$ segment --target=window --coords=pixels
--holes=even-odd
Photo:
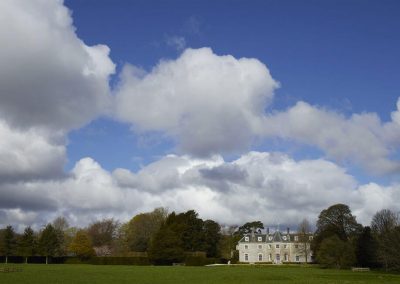
[[[271,240],[273,239],[271,235],[269,238],[269,241],[273,241]]]
[[[295,259],[297,263],[298,262],[300,261],[300,256],[296,255]]]
[[[283,236],[283,240],[286,241],[287,239],[287,237],[285,236]]]
[[[309,241],[312,241],[313,240],[313,236],[309,236]]]
[[[262,249],[262,245],[258,245],[258,249]]]
[[[298,249],[298,245],[295,245],[295,248]]]
[[[258,261],[262,261],[263,259],[263,255],[262,254],[258,254]]]
[[[285,261],[288,261],[288,254],[285,254],[284,257]]]
[[[262,237],[258,237],[258,241],[261,242],[262,241]]]
[[[244,248],[247,249],[248,249],[248,245],[245,245]]]
[[[295,236],[294,239],[296,241],[298,241],[298,236]]]
[[[284,246],[284,249],[288,248],[287,247],[286,243]]]
[[[248,242],[249,241],[249,237],[245,237],[245,241]]]
[[[245,261],[248,261],[249,260],[248,255],[249,254],[245,254],[244,257]]]
[[[276,247],[277,249],[281,247],[280,246],[279,244],[276,244]]]

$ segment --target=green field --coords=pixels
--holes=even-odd
[[[10,265],[14,267],[22,267],[22,272],[0,272],[0,284],[31,283],[49,283],[53,284],[60,283],[111,283],[115,284],[124,283],[141,283],[145,284],[168,283],[174,284],[181,283],[231,283],[301,283],[400,283],[400,275],[387,274],[378,272],[352,272],[348,270],[338,270],[322,269],[314,267],[278,266],[243,266],[193,267],[166,267],[144,266],[119,266],[71,265]]]

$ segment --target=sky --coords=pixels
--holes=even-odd
[[[167,207],[171,211],[196,210],[202,219],[212,219],[226,225],[240,225],[248,221],[261,220],[267,226],[287,225],[293,228],[305,217],[314,223],[320,211],[336,203],[347,203],[359,222],[367,226],[376,212],[382,209],[399,211],[400,197],[400,34],[400,1],[321,0],[218,1],[28,0],[3,0],[0,6],[0,226],[13,225],[18,231],[29,225],[37,229],[59,216],[64,216],[72,226],[85,226],[96,220],[112,218],[125,222],[138,213],[150,211],[157,207]]]

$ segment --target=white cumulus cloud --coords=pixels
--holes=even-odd
[[[117,117],[123,121],[132,123],[135,129],[145,131],[162,131],[176,139],[181,149],[185,152],[200,156],[206,156],[217,153],[227,153],[248,148],[254,137],[258,135],[265,106],[272,100],[274,90],[278,87],[278,83],[272,78],[266,66],[256,59],[243,58],[237,59],[229,55],[223,56],[215,55],[210,48],[186,49],[178,59],[162,61],[150,72],[145,74],[138,72],[137,68],[127,65],[123,71],[120,85],[116,93],[116,109]]]

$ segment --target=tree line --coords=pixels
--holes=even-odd
[[[199,256],[234,262],[238,260],[238,253],[235,249],[238,242],[243,236],[253,231],[260,232],[264,229],[262,221],[250,221],[241,226],[222,226],[213,220],[202,220],[193,209],[182,213],[170,212],[164,208],[157,208],[151,212],[140,213],[124,224],[112,218],[94,222],[84,228],[71,227],[65,218],[59,217],[36,232],[31,227],[27,227],[22,234],[16,233],[11,225],[0,230],[0,255],[4,255],[6,263],[9,256],[24,256],[27,263],[30,256],[45,256],[47,264],[49,257],[74,256],[83,261],[95,256],[146,257],[154,264],[165,265],[187,261],[188,256]],[[347,205],[337,204],[321,211],[318,218],[313,239],[310,244],[309,234],[311,230],[311,224],[305,219],[298,225],[297,232],[300,252],[307,257],[311,246],[315,261],[325,267],[343,268],[353,266],[380,268],[388,270],[400,270],[400,224],[398,214],[386,209],[375,214],[370,225],[364,227],[358,223]]]
[[[385,209],[378,211],[373,217],[370,226],[363,226],[356,221],[356,217],[352,215],[350,208],[344,204],[336,204],[322,211],[319,215],[316,226],[315,236],[312,243],[312,249],[316,257],[316,261],[320,264],[326,267],[347,268],[345,267],[356,266],[374,268],[383,268],[386,270],[400,270],[400,225],[398,213]]]

